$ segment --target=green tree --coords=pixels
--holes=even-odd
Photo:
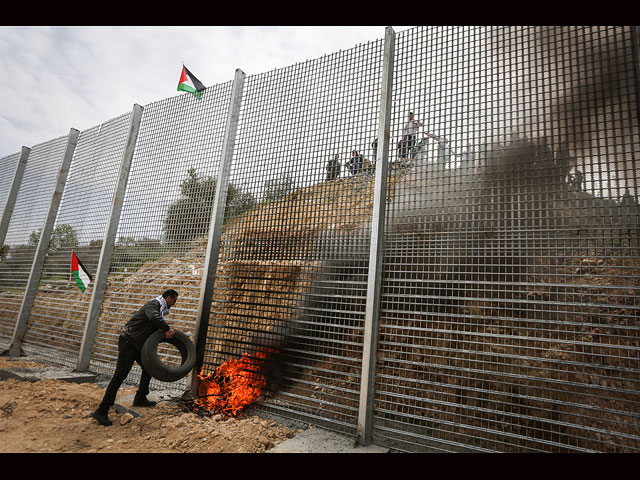
[[[199,176],[193,168],[189,168],[187,177],[180,186],[180,197],[169,206],[164,222],[164,228],[165,240],[170,243],[177,243],[188,242],[195,238],[207,235],[216,192],[216,179],[210,176]],[[252,194],[243,191],[229,182],[227,193],[225,216],[227,218],[238,215],[255,206],[256,202]]]
[[[70,224],[61,224],[53,230],[49,243],[48,250],[56,250],[63,247],[72,248],[78,246],[78,241],[77,234]],[[28,240],[28,246],[37,247],[41,234],[41,228],[37,231],[32,231]]]

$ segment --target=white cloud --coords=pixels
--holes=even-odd
[[[67,134],[70,128],[87,129],[131,110],[134,103],[144,105],[179,94],[176,89],[180,71],[183,61],[206,86],[232,81],[236,68],[242,69],[248,76],[289,66],[384,37],[384,26],[353,26],[249,27],[231,26],[209,27],[146,27],[0,27],[0,126],[0,158],[18,152],[23,145],[30,146]],[[393,27],[397,32],[410,27]]]

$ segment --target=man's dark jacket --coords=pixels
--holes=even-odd
[[[149,336],[159,329],[166,332],[171,328],[162,317],[160,301],[153,299],[141,307],[131,318],[125,325],[121,334],[128,342],[138,349],[141,350],[145,342]]]

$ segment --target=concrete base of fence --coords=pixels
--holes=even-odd
[[[285,441],[277,445],[267,453],[370,453],[388,453],[389,449],[372,444],[365,446],[356,445],[353,437],[344,436],[319,428],[308,428],[297,435],[293,438]]]
[[[96,379],[96,375],[84,372],[71,372],[68,368],[53,366],[48,367],[37,367],[33,368],[27,367],[5,368],[0,369],[0,379],[16,378],[20,380],[34,382],[40,380],[53,379],[76,383],[93,383]],[[19,358],[21,361],[25,358]]]

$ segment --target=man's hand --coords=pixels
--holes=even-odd
[[[166,339],[171,339],[173,336],[175,332],[174,331],[171,327],[170,329],[165,332],[165,335]]]

